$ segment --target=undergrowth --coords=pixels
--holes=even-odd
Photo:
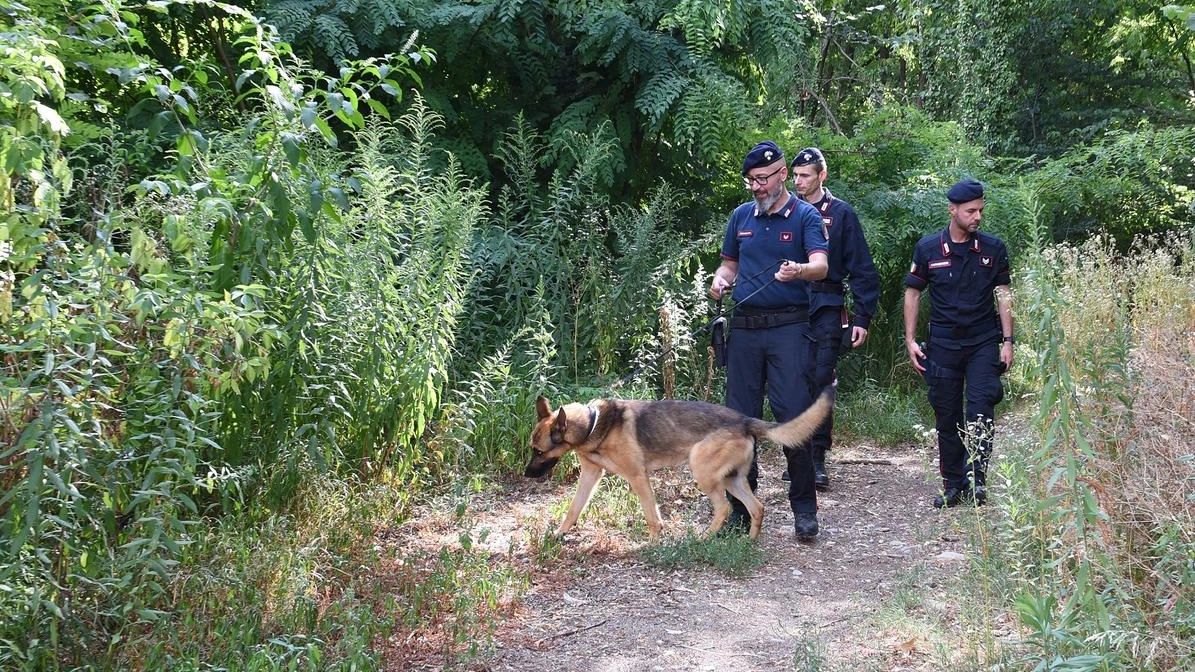
[[[1195,251],[1190,236],[1167,241],[1140,239],[1133,255],[1118,256],[1106,238],[1044,249],[1016,279],[1018,336],[1017,363],[1005,383],[1015,394],[998,418],[996,455],[989,469],[990,502],[984,507],[961,507],[945,514],[943,534],[963,536],[968,546],[967,563],[961,572],[933,580],[911,575],[895,589],[875,619],[876,626],[906,634],[943,669],[1048,670],[1127,672],[1195,669],[1195,527],[1195,453],[1187,437],[1195,419]],[[920,439],[933,445],[932,434]]]
[[[1052,247],[1033,264],[1020,291],[1019,324],[1032,335],[1017,355],[1031,357],[1041,382],[1031,436],[1007,444],[1008,456],[997,465],[994,511],[970,533],[974,564],[971,599],[1016,618],[1019,634],[1005,646],[989,635],[975,642],[981,663],[1019,670],[1170,670],[1195,668],[1195,527],[1195,451],[1185,437],[1195,422],[1195,338],[1195,257],[1189,236],[1167,242],[1141,239],[1134,255],[1117,256],[1106,239],[1095,238],[1079,246]]]
[[[395,628],[396,598],[372,580],[384,559],[384,551],[373,537],[374,530],[398,504],[399,493],[388,487],[332,478],[308,479],[287,512],[253,510],[242,516],[210,521],[189,547],[168,590],[173,597],[169,612],[132,642],[111,641],[112,659],[98,668],[195,670],[234,669],[377,670],[379,659],[374,640]]]
[[[708,567],[732,577],[747,577],[764,564],[764,551],[755,541],[744,535],[716,535],[707,540],[702,538],[690,528],[684,536],[672,539],[662,539],[659,543],[646,546],[640,551],[641,557],[649,564],[662,567],[690,569]]]

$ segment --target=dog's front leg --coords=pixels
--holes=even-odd
[[[580,471],[577,491],[573,499],[568,512],[557,533],[564,536],[577,521],[590,500],[597,484],[605,473],[605,469],[579,455]]]
[[[662,528],[658,507],[649,478],[646,473],[641,472],[627,479],[633,491],[639,498],[646,520],[650,540],[653,542],[657,541]]]

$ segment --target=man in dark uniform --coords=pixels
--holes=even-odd
[[[814,389],[820,389],[834,382],[836,364],[846,336],[852,348],[861,347],[867,339],[870,320],[876,309],[880,290],[880,279],[856,213],[850,204],[834,196],[823,185],[828,176],[827,165],[823,155],[818,148],[806,148],[797,153],[792,162],[793,181],[797,195],[816,208],[823,222],[829,242],[828,271],[825,279],[811,282],[810,313],[810,329],[817,345]],[[830,482],[825,466],[825,456],[832,446],[833,412],[812,439],[811,452],[815,474],[815,485],[820,490],[829,489]],[[848,286],[843,281],[849,281],[849,289],[853,299],[852,314],[848,314],[844,299]]]
[[[906,345],[913,367],[925,377],[930,402],[936,416],[942,491],[933,501],[935,508],[950,507],[969,502],[983,504],[986,498],[986,469],[992,446],[995,405],[1004,397],[1000,376],[1013,362],[1013,326],[1008,252],[1002,240],[979,230],[984,204],[984,191],[981,183],[968,179],[958,182],[948,190],[950,221],[948,228],[922,238],[915,247],[912,266],[905,280],[904,319]],[[921,293],[928,286],[931,304],[928,345],[923,349],[915,339]]]
[[[761,419],[765,391],[776,421],[783,422],[796,417],[812,404],[811,377],[814,350],[808,324],[809,282],[823,279],[827,271],[827,244],[820,217],[815,209],[786,190],[787,168],[782,151],[771,140],[755,146],[745,157],[742,169],[745,187],[753,192],[754,200],[737,207],[730,217],[721,250],[722,262],[711,281],[710,296],[720,300],[732,285],[735,304],[728,341],[726,405],[747,415]],[[784,446],[790,480],[789,495],[797,538],[810,539],[818,533],[816,492],[812,464],[807,446]],[[729,524],[740,526],[749,518],[744,506],[731,496],[734,509]],[[758,466],[754,459],[747,478],[753,491],[757,486]]]

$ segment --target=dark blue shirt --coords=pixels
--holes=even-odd
[[[789,194],[789,200],[781,210],[770,214],[758,212],[754,200],[739,206],[730,216],[720,255],[727,260],[738,262],[738,272],[733,292],[736,305],[760,309],[809,309],[809,287],[806,281],[773,282],[764,289],[759,289],[772,280],[783,259],[806,264],[812,251],[828,252],[828,243],[820,215],[811,205]]]
[[[849,279],[849,289],[853,297],[854,325],[869,329],[870,320],[876,311],[880,292],[880,276],[875,266],[858,217],[853,208],[846,202],[833,196],[827,188],[822,199],[813,205],[818,211],[828,234],[829,246],[828,273],[824,281],[827,285],[824,291],[819,291],[819,282],[812,283],[811,313],[825,307],[841,307],[844,303],[843,293],[832,286]]]
[[[907,287],[923,291],[928,285],[931,303],[930,322],[930,337],[933,342],[960,347],[975,345],[999,336],[1001,328],[995,302],[994,291],[996,287],[1010,285],[1009,254],[1003,241],[980,230],[967,243],[955,243],[950,240],[948,228],[920,239],[914,250],[912,265],[905,281]]]

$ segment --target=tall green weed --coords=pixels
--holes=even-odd
[[[4,211],[0,235],[0,355],[0,487],[0,665],[8,669],[54,669],[119,661],[142,635],[172,618],[172,585],[183,563],[202,554],[209,514],[256,509],[261,485],[286,480],[274,502],[290,504],[313,464],[329,470],[371,470],[395,443],[421,437],[445,374],[452,311],[459,309],[463,248],[481,199],[458,198],[468,191],[454,171],[434,176],[419,173],[418,151],[406,156],[407,231],[429,232],[420,245],[403,248],[407,274],[384,278],[420,297],[402,306],[417,312],[429,302],[447,307],[430,331],[399,331],[400,343],[337,353],[332,329],[316,334],[294,316],[320,304],[286,300],[300,294],[288,280],[320,288],[323,279],[356,273],[338,255],[372,230],[348,216],[352,180],[337,181],[341,165],[319,148],[337,140],[328,121],[364,129],[364,117],[344,97],[363,102],[374,86],[392,86],[395,70],[378,61],[352,65],[335,79],[304,72],[249,14],[227,5],[258,68],[244,75],[241,101],[257,115],[252,124],[204,135],[196,125],[195,96],[177,70],[130,70],[130,91],[143,92],[181,127],[173,172],[142,183],[85,220],[70,219],[61,206],[72,188],[58,140],[70,130],[51,106],[65,103],[63,68],[46,24],[18,17],[21,29],[3,34],[13,54],[45,69],[15,70],[17,61],[5,57],[0,75],[10,85],[35,73],[44,78],[37,108],[4,144]],[[311,354],[317,370],[343,376],[309,380],[300,397],[272,394],[271,383],[294,373],[293,353]],[[405,374],[396,377],[407,397],[376,387],[385,370],[334,365],[373,355]],[[396,431],[377,433],[365,422],[354,436],[344,417],[372,412]],[[87,9],[97,14],[93,28],[122,14],[118,2]],[[396,248],[359,261],[364,268],[389,268]],[[391,301],[380,281],[364,293],[378,306]],[[351,334],[370,346],[379,324],[356,311],[371,330]],[[405,414],[391,412],[396,395]]]
[[[288,337],[275,356],[277,366],[260,384],[245,388],[223,418],[221,444],[230,463],[262,463],[277,469],[270,477],[272,499],[285,503],[297,481],[294,475],[303,463],[375,474],[391,472],[390,477],[404,482],[419,478],[423,456],[414,447],[433,424],[451,370],[457,328],[469,283],[468,258],[474,223],[485,216],[481,194],[466,183],[450,161],[448,171],[433,175],[425,167],[430,160],[429,135],[439,122],[431,113],[419,107],[397,127],[378,125],[359,134],[356,163],[345,167],[357,192],[341,215],[323,218],[313,241],[299,240],[274,270],[271,308]]]
[[[1036,421],[1042,442],[1018,460],[1009,460],[999,470],[1008,483],[990,550],[995,581],[1018,615],[1025,632],[1019,660],[1038,669],[1180,670],[1195,664],[1195,650],[1191,645],[1195,586],[1189,560],[1195,552],[1195,538],[1188,523],[1195,514],[1195,461],[1188,443],[1178,439],[1195,418],[1189,391],[1195,353],[1189,334],[1195,326],[1195,283],[1191,272],[1195,251],[1188,236],[1167,241],[1141,238],[1129,256],[1117,255],[1109,238],[1096,237],[1083,244],[1051,247],[1035,261],[1018,296],[1018,323],[1030,325],[1031,338],[1017,353],[1033,357],[1041,383]]]
[[[385,484],[369,485],[355,478],[344,480],[314,472],[304,476],[295,508],[283,513],[255,506],[219,520],[209,520],[196,537],[196,542],[184,552],[168,586],[167,613],[153,626],[129,630],[96,663],[100,669],[129,668],[187,670],[226,669],[341,669],[370,670],[382,667],[376,641],[397,625],[398,602],[383,591],[377,577],[389,558],[375,538],[376,531],[385,528],[401,501],[401,490]]]

